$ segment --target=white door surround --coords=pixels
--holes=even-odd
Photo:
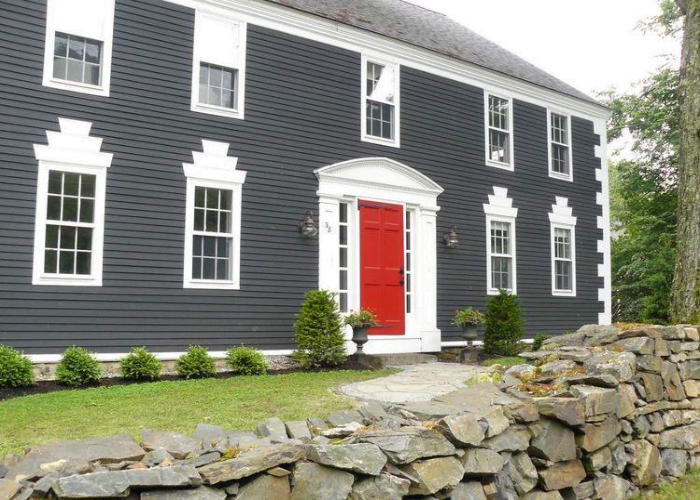
[[[437,197],[444,191],[439,185],[413,168],[388,158],[363,158],[346,161],[315,170],[319,186],[319,288],[336,292],[340,288],[339,267],[339,216],[341,203],[348,203],[348,247],[349,251],[348,310],[359,310],[359,231],[357,203],[361,199],[402,205],[411,213],[412,223],[411,236],[413,244],[411,255],[413,273],[411,313],[406,315],[406,335],[373,336],[364,348],[368,354],[419,352],[437,352],[441,350],[441,333],[437,326],[437,288],[436,265],[437,233],[436,222],[438,210]],[[354,348],[353,342],[348,342],[348,348],[351,353]],[[349,340],[352,332],[348,329],[346,335]]]

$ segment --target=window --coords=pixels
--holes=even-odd
[[[399,65],[392,63],[384,63],[363,58],[363,107],[362,134],[363,140],[391,146],[399,147]]]
[[[576,268],[575,229],[577,218],[573,216],[573,210],[568,205],[568,199],[563,197],[556,197],[556,202],[552,207],[552,211],[549,215],[551,230],[552,287],[552,293],[556,296],[576,296]]]
[[[34,145],[36,157],[39,162],[34,249],[33,285],[98,286],[102,285],[102,265],[106,172],[112,161],[112,155],[100,152],[101,138],[89,137],[90,123],[60,118],[60,132],[47,132],[49,145]]]
[[[244,118],[245,62],[246,42],[246,23],[217,14],[198,9],[196,13],[192,91],[192,110],[200,112],[242,119]]]
[[[341,313],[349,312],[348,297],[348,293],[349,287],[348,283],[349,279],[349,246],[348,239],[349,235],[348,210],[348,203],[341,202],[339,206],[339,291],[338,295],[339,309]]]
[[[486,164],[510,170],[513,170],[512,116],[512,103],[510,99],[500,97],[486,93],[486,151]]]
[[[108,96],[110,84],[114,15],[114,0],[48,0],[47,25],[43,85],[51,87],[98,95]]]
[[[184,164],[184,171],[187,178],[187,205],[184,273],[183,284],[185,288],[240,289],[240,228],[242,187],[247,173],[236,170],[237,158],[228,157],[228,144],[202,140],[204,152],[193,152],[194,164]]]
[[[490,220],[490,243],[489,250],[490,270],[489,291],[493,292],[497,292],[502,289],[514,292],[514,234],[513,223],[501,220]]]
[[[565,115],[549,112],[549,152],[550,176],[566,180],[572,180],[572,166],[571,147],[570,118]]]
[[[412,245],[412,212],[407,210],[405,214],[405,274],[404,272],[405,280],[406,308],[406,313],[409,314],[412,312],[412,299],[413,295],[412,290],[413,286],[412,281],[413,277],[412,260],[412,254],[413,250]]]

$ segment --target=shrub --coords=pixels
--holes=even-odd
[[[200,346],[191,346],[186,353],[181,356],[176,362],[176,368],[179,375],[185,379],[213,377],[216,372],[214,360],[208,353],[207,348]]]
[[[22,387],[31,386],[34,382],[34,374],[32,362],[20,352],[13,348],[0,345],[0,387]]]
[[[121,374],[125,379],[141,381],[142,380],[155,380],[159,378],[162,368],[162,363],[157,359],[155,355],[151,353],[144,347],[132,349],[131,353],[121,360],[120,367]]]
[[[504,356],[514,356],[518,353],[520,341],[524,333],[524,322],[522,318],[523,312],[518,302],[517,296],[509,294],[506,290],[501,290],[499,294],[489,298],[487,306],[484,340],[484,351],[489,354]]]
[[[77,387],[99,383],[101,376],[101,365],[87,350],[74,346],[68,348],[63,354],[62,359],[58,365],[56,371],[56,379],[61,383],[73,387]]]
[[[541,350],[544,343],[544,342],[550,338],[547,334],[541,333],[540,333],[535,336],[532,346],[532,351],[537,351]]]
[[[227,350],[226,363],[233,373],[244,375],[264,375],[267,371],[267,365],[264,354],[254,348],[244,346],[240,346]]]
[[[297,320],[294,326],[296,331],[295,338],[297,349],[292,358],[304,368],[319,368],[338,365],[346,361],[345,341],[341,325],[341,320],[334,294],[323,290],[313,290],[306,293],[304,301],[297,316]]]

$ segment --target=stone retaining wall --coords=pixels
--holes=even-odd
[[[0,500],[36,498],[123,498],[147,500],[188,499],[288,500],[399,500],[405,498],[432,500],[623,500],[671,481],[700,465],[700,340],[697,327],[650,327],[622,332],[612,327],[587,326],[575,333],[548,341],[543,351],[525,354],[532,363],[490,373],[494,383],[478,382],[430,402],[387,405],[371,403],[321,419],[293,422],[271,419],[261,423],[254,432],[229,431],[210,425],[199,425],[192,437],[162,431],[145,430],[139,443],[129,436],[60,443],[35,447],[22,457],[7,457],[0,469]]]

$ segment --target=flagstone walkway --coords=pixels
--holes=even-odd
[[[398,403],[431,401],[435,398],[465,387],[464,382],[487,369],[483,367],[451,363],[428,363],[401,367],[405,371],[389,376],[343,386],[339,391],[343,394],[358,399],[368,401],[377,401],[387,403]]]

